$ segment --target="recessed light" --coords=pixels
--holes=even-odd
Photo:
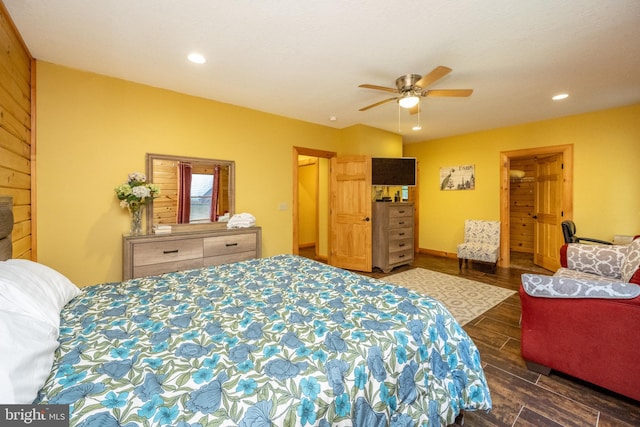
[[[190,53],[188,56],[189,61],[190,61],[197,64],[202,64],[206,63],[206,60],[204,56],[198,53],[197,53],[193,52],[195,53]]]
[[[557,101],[565,99],[569,97],[570,96],[566,93],[561,93],[563,94],[559,94],[552,97],[552,100]]]

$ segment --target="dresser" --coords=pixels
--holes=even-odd
[[[383,272],[387,273],[395,267],[411,263],[414,259],[414,204],[412,203],[373,202],[372,209],[372,266],[380,268]]]
[[[220,228],[205,231],[183,232],[164,235],[155,235],[123,236],[123,280],[145,276],[154,275],[188,269],[193,269],[261,257],[261,227],[256,227],[234,229]]]

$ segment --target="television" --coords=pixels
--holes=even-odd
[[[407,157],[399,158],[374,158],[372,160],[372,185],[377,186],[416,186],[417,164],[416,159]]]

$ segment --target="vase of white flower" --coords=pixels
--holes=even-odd
[[[131,222],[130,235],[138,235],[142,234],[142,221],[143,211],[144,205],[130,205],[129,210],[131,214]]]
[[[127,207],[131,215],[131,225],[130,234],[135,235],[142,234],[142,217],[145,205],[151,202],[154,198],[158,196],[160,192],[158,186],[154,184],[146,182],[146,175],[139,172],[135,172],[128,175],[128,181],[115,188],[116,195],[120,202],[120,207]]]

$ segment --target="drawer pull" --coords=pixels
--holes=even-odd
[[[237,246],[239,244],[237,243],[228,243],[224,245],[227,247]]]
[[[398,256],[400,257],[398,258],[403,258],[406,256],[403,254]]]
[[[406,234],[403,232],[398,233],[399,236],[403,236]]]
[[[406,223],[404,221],[400,221],[399,220],[398,224],[402,225]]]
[[[399,247],[403,247],[406,245],[403,243],[398,245]]]
[[[406,211],[403,210],[400,210],[399,213],[402,214]]]
[[[167,254],[178,253],[179,251],[179,249],[174,249],[176,250],[167,250],[163,251],[163,254]]]

